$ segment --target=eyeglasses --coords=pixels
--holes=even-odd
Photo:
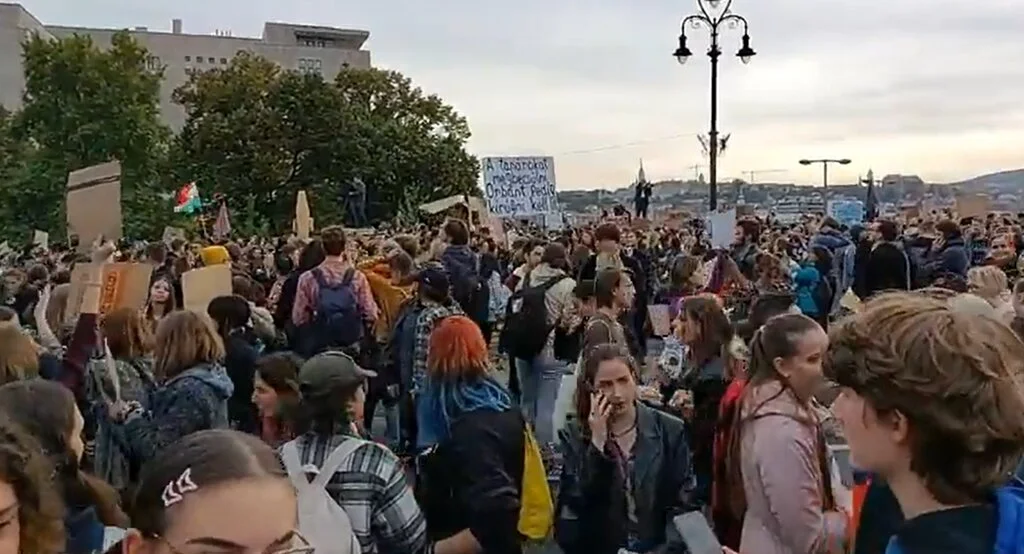
[[[300,532],[296,530],[292,532],[292,545],[274,550],[266,550],[260,554],[315,554],[316,550]],[[154,538],[164,543],[173,554],[185,554],[184,552],[160,535],[153,535]],[[219,550],[217,554],[222,553]]]

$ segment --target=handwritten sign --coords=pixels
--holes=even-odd
[[[829,211],[831,216],[844,225],[851,226],[859,224],[863,221],[865,209],[863,201],[858,200],[849,200],[845,201],[834,201],[829,204]]]
[[[148,264],[124,263],[103,264],[102,269],[84,263],[77,264],[71,274],[70,288],[68,298],[68,304],[65,314],[65,323],[73,323],[80,313],[86,284],[92,274],[99,272],[101,291],[99,313],[105,314],[123,307],[141,309],[145,306],[148,296],[150,279],[153,267]]]
[[[490,157],[482,159],[482,174],[484,191],[490,213],[497,217],[523,217],[549,213],[557,211],[556,189],[553,157]]]

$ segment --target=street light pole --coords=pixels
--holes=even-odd
[[[700,12],[686,17],[681,22],[681,32],[679,36],[677,48],[673,54],[682,65],[693,55],[687,45],[686,30],[687,24],[693,28],[707,27],[710,33],[710,46],[708,52],[711,64],[711,72],[710,95],[711,99],[709,141],[708,147],[709,163],[709,209],[714,212],[717,208],[718,185],[717,176],[717,160],[719,152],[719,132],[717,127],[718,107],[718,63],[722,53],[718,40],[721,24],[742,25],[743,29],[742,45],[737,54],[743,63],[747,64],[756,53],[750,46],[747,19],[731,11],[732,0],[725,0],[725,5],[719,9],[722,0],[696,0]]]
[[[844,158],[840,159],[803,159],[798,162],[802,165],[807,166],[814,164],[821,164],[823,169],[823,202],[825,215],[828,215],[829,200],[828,195],[828,170],[829,164],[849,165],[852,161],[849,159]]]

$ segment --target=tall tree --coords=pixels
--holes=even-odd
[[[175,91],[174,100],[185,107],[188,120],[175,142],[172,156],[181,180],[198,180],[201,190],[226,194],[236,221],[268,223],[275,232],[290,228],[297,191],[308,190],[314,216],[320,223],[337,222],[342,220],[342,200],[347,183],[357,177],[367,182],[370,219],[393,218],[403,201],[420,202],[448,194],[471,191],[476,184],[477,162],[463,148],[470,134],[465,120],[435,96],[427,96],[396,72],[351,69],[342,72],[333,83],[327,83],[318,75],[285,70],[258,56],[241,52],[226,68],[193,74],[189,82]]]
[[[160,120],[159,97],[163,69],[148,67],[149,55],[126,31],[113,35],[109,48],[99,48],[89,37],[76,35],[52,41],[34,35],[23,44],[25,87],[23,107],[14,124],[18,135],[31,141],[38,150],[29,193],[37,206],[64,206],[64,182],[69,171],[115,159],[122,163],[122,200],[126,234],[130,236],[149,236],[158,232],[170,213],[170,201],[160,201],[160,182],[170,131]],[[58,208],[49,222],[48,231],[60,234],[64,231],[63,208]]]

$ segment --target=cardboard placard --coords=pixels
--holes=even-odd
[[[975,217],[980,218],[984,217],[990,212],[990,204],[988,196],[974,195],[972,196],[961,196],[956,199],[956,211],[959,218]]]
[[[162,237],[162,241],[168,245],[176,239],[186,240],[186,234],[184,229],[177,227],[169,226],[165,226]]]
[[[86,249],[101,235],[113,241],[122,237],[121,186],[121,167],[119,162],[114,161],[74,171],[69,174],[67,184],[67,223],[70,231],[78,236],[81,249]]]
[[[220,264],[192,270],[183,274],[181,280],[184,305],[184,309],[205,313],[211,300],[218,297],[232,294],[232,275],[230,265]]]
[[[40,230],[35,230],[33,233],[33,238],[32,242],[33,246],[45,250],[49,250],[49,238],[48,233]]]
[[[657,305],[648,305],[648,316],[655,336],[664,337],[672,334],[669,305],[659,304]]]
[[[310,211],[305,190],[300,190],[297,195],[295,211],[295,230],[297,237],[303,240],[308,240],[312,231],[312,222],[310,216]]]
[[[154,268],[149,264],[129,263],[112,263],[103,265],[100,281],[102,287],[99,311],[101,315],[123,307],[131,307],[142,310],[148,299],[151,275]],[[77,264],[72,271],[65,319],[66,323],[73,324],[80,313],[87,279],[94,266],[90,264]]]

